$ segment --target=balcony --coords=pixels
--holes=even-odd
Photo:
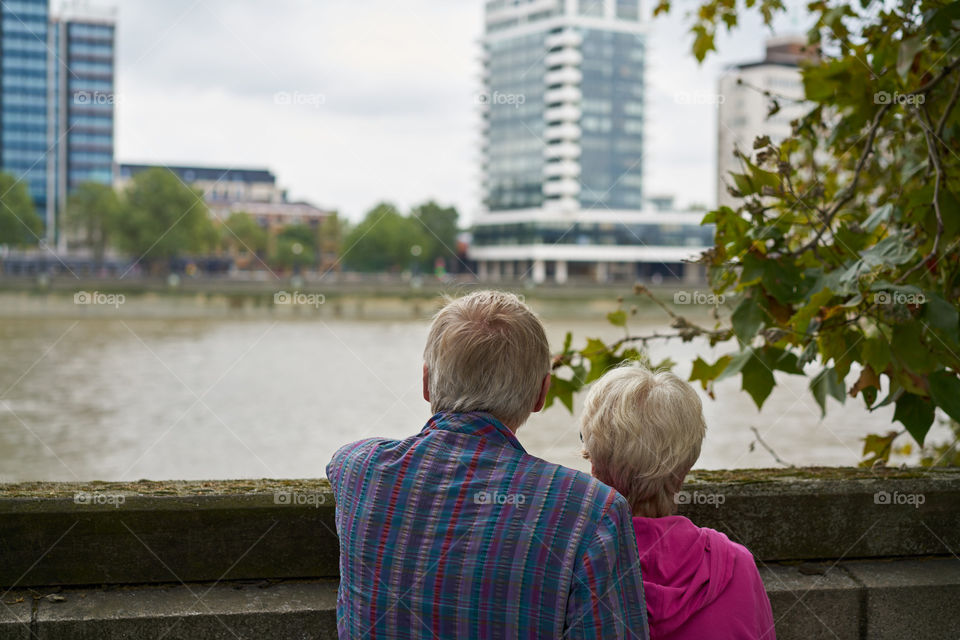
[[[544,196],[574,197],[580,194],[580,183],[573,179],[562,179],[558,180],[553,180],[545,182],[543,186],[543,192]]]
[[[563,106],[545,109],[544,116],[545,121],[549,123],[556,122],[572,123],[579,122],[583,111],[579,107],[571,105],[565,105]]]
[[[575,159],[580,157],[581,153],[581,149],[579,144],[575,144],[571,142],[563,142],[556,144],[548,144],[544,150],[544,157],[548,159]]]
[[[547,49],[554,49],[562,47],[578,47],[582,42],[582,36],[576,32],[571,30],[567,30],[559,33],[550,35],[546,38],[545,42]]]
[[[548,126],[544,132],[544,138],[548,141],[569,141],[580,140],[582,133],[581,129],[578,125],[570,123],[565,123],[560,125]]]
[[[556,89],[552,89],[545,92],[544,97],[545,104],[579,103],[582,99],[582,92],[577,88],[573,86],[566,86]]]
[[[545,76],[545,82],[547,86],[579,85],[582,80],[582,73],[577,69],[570,67],[566,67],[561,69],[553,71],[549,71]]]
[[[581,170],[580,164],[577,162],[566,160],[558,162],[549,162],[545,164],[543,171],[544,178],[575,178],[579,177]]]
[[[583,62],[583,56],[577,49],[567,48],[554,52],[548,53],[545,59],[545,64],[548,68],[568,66],[578,67]]]

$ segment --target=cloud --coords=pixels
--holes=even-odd
[[[349,0],[264,2],[253,0],[124,0],[118,16],[118,160],[270,167],[294,196],[337,208],[355,220],[381,198],[407,207],[430,197],[455,205],[468,217],[477,207],[479,122],[475,96],[480,87],[479,40],[482,27],[482,1],[443,2],[439,0]],[[763,30],[750,19],[734,38],[720,37],[721,55],[698,67],[691,57],[684,13],[693,3],[680,3],[672,16],[651,22],[647,68],[647,146],[645,162],[647,193],[675,193],[680,203],[713,202],[715,193],[716,111],[709,105],[677,105],[676,92],[716,92],[716,76],[725,63],[762,56]]]

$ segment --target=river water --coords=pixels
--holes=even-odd
[[[421,398],[421,354],[428,327],[427,321],[244,318],[108,317],[4,317],[0,327],[0,481],[61,480],[205,479],[321,476],[332,453],[344,443],[367,436],[403,437],[416,433],[429,417],[429,407]],[[892,429],[890,409],[868,414],[858,399],[841,406],[832,400],[824,421],[802,378],[778,374],[779,384],[760,413],[739,386],[739,377],[717,386],[717,400],[704,397],[708,433],[697,468],[776,467],[773,457],[760,447],[751,448],[753,425],[780,456],[792,464],[853,465],[859,460],[864,434]],[[534,416],[519,430],[519,439],[530,453],[565,465],[587,469],[580,455],[576,419],[559,405]],[[566,330],[573,329],[577,345],[587,336],[618,338],[622,331],[602,322],[547,320],[551,344],[558,349]],[[672,342],[651,347],[654,362],[668,355],[680,364],[675,371],[686,377],[695,355],[716,356],[705,344]],[[638,332],[667,329],[655,321],[632,327]]]

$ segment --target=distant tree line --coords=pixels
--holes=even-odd
[[[363,272],[442,271],[457,260],[456,248],[459,216],[455,208],[443,207],[432,201],[419,205],[405,215],[389,203],[380,203],[370,210],[359,224],[351,227],[334,213],[317,225],[293,224],[267,229],[250,214],[237,211],[222,221],[211,216],[201,191],[187,186],[171,171],[157,168],[138,173],[124,191],[118,192],[110,186],[93,182],[80,185],[69,197],[63,223],[71,247],[89,249],[96,264],[102,265],[110,249],[136,258],[149,270],[163,270],[173,258],[216,254],[232,256],[238,266],[254,269],[265,268],[298,271],[308,269],[329,270],[346,268]],[[0,172],[0,246],[36,246],[43,236],[43,222],[37,214],[25,183]]]

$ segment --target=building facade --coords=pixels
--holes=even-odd
[[[114,185],[119,190],[125,189],[134,176],[143,171],[159,168],[171,171],[183,182],[201,191],[212,216],[223,221],[233,213],[248,213],[265,229],[277,230],[289,225],[300,224],[316,226],[325,220],[332,212],[305,202],[292,202],[288,200],[286,190],[278,186],[276,177],[269,169],[255,168],[237,168],[186,166],[173,166],[138,164],[121,164],[117,167]]]
[[[704,236],[697,214],[654,215],[647,207],[643,181],[645,25],[641,21],[638,0],[491,0],[485,3],[485,34],[483,40],[484,89],[479,99],[482,116],[482,201],[469,253],[482,279],[525,279],[564,282],[571,277],[600,280],[641,277],[657,269],[680,275],[688,266],[682,261],[695,256]]]
[[[47,169],[53,130],[48,116],[50,100],[50,68],[48,48],[49,9],[47,0],[5,0],[0,5],[0,113],[0,169],[25,183],[40,215],[44,213],[53,188]]]
[[[719,105],[718,121],[717,206],[737,207],[740,201],[729,193],[727,186],[731,184],[730,173],[742,173],[741,161],[733,155],[735,148],[750,155],[755,137],[768,135],[775,144],[792,134],[791,121],[801,117],[807,109],[803,102],[804,92],[799,64],[807,55],[805,38],[792,36],[770,38],[766,44],[766,52],[763,60],[732,66],[719,78],[718,94],[723,97]],[[764,92],[778,98],[780,111],[769,117],[770,98]]]
[[[0,132],[0,169],[27,183],[38,214],[44,222],[46,241],[51,245],[62,244],[61,223],[69,193],[86,180],[111,185],[114,148],[114,109],[115,103],[114,68],[115,16],[114,11],[78,3],[65,3],[57,16],[51,16],[47,0],[11,0],[0,4],[2,31],[0,38],[0,109],[2,113]]]
[[[47,206],[46,220],[56,220],[65,213],[69,194],[85,181],[109,185],[113,184],[115,104],[115,13],[111,10],[95,10],[85,5],[80,9],[69,4],[51,23],[52,78],[55,86],[51,103],[50,117],[56,128],[50,170],[54,175],[56,199]],[[55,226],[55,234],[62,242],[63,236]]]

